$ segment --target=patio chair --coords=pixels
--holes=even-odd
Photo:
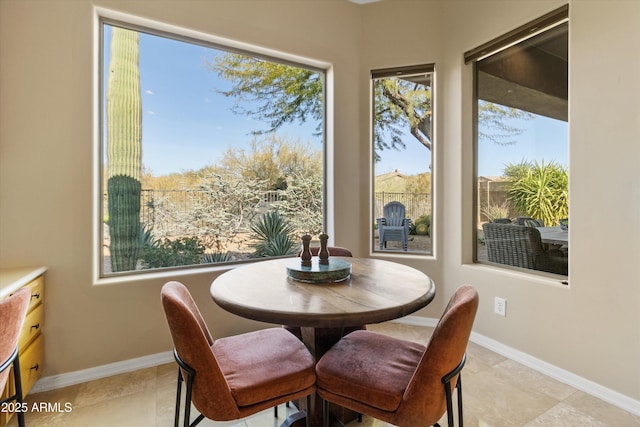
[[[495,219],[490,222],[504,224],[510,224],[512,223],[511,219],[507,218],[495,218]]]
[[[386,243],[389,241],[398,241],[402,243],[402,247],[404,251],[407,251],[409,228],[412,219],[405,218],[405,207],[401,202],[393,201],[385,205],[383,209],[383,213],[384,217],[376,219],[379,233],[380,249],[386,248]]]
[[[544,250],[539,230],[533,227],[514,224],[483,223],[484,237],[489,261],[496,263],[564,275],[568,275],[568,261],[566,256],[562,251],[555,249]]]
[[[521,216],[516,218],[515,223],[519,225],[527,226],[532,227],[544,227],[544,221],[540,219],[536,219],[529,217],[525,217]]]

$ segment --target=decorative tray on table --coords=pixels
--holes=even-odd
[[[287,268],[287,273],[289,277],[296,281],[308,283],[332,283],[339,282],[349,279],[351,272],[351,263],[341,259],[337,259],[333,258],[328,261],[328,264],[320,264],[318,258],[311,259],[311,266],[302,266],[300,260],[293,260]]]

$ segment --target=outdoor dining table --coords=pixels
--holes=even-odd
[[[427,275],[412,267],[388,261],[370,258],[336,258],[351,263],[351,275],[344,280],[336,282],[309,283],[292,279],[287,273],[287,267],[300,266],[300,258],[273,259],[240,266],[224,273],[214,280],[210,289],[211,296],[218,305],[227,311],[245,318],[275,324],[301,327],[303,341],[313,356],[317,360],[343,336],[344,328],[382,322],[406,316],[428,305],[435,297],[435,284]],[[313,396],[311,408],[306,408],[306,413],[313,427],[322,426],[322,405],[319,397]],[[285,421],[283,426],[304,425],[304,420]]]
[[[536,227],[540,232],[541,239],[542,243],[557,245],[568,245],[568,230],[563,230],[559,225],[554,227]]]

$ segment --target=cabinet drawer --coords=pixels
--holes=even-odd
[[[26,285],[28,287],[31,289],[31,298],[28,310],[31,310],[38,304],[43,300],[44,283],[44,279],[43,275],[38,277]]]
[[[19,339],[18,346],[21,353],[25,351],[25,347],[39,334],[42,329],[44,318],[44,304],[39,304],[27,314]]]
[[[20,356],[20,365],[21,379],[23,391],[23,395],[26,395],[36,381],[42,375],[44,356],[44,335],[40,334],[26,349]]]

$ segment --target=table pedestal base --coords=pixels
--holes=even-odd
[[[288,417],[279,427],[306,427],[306,415],[303,410],[299,412]],[[345,424],[335,417],[336,416],[331,415],[329,426],[332,427],[344,427]]]
[[[304,343],[317,362],[334,344],[335,344],[342,338],[344,331],[344,327],[332,328],[301,327],[302,337]],[[311,408],[304,408],[306,402],[300,399],[298,408],[303,409],[309,414],[311,427],[319,427],[323,426],[323,418],[322,399],[316,394],[311,396]],[[357,419],[359,414],[355,412],[339,406],[331,404],[330,411],[332,418],[331,426],[341,426],[353,420]],[[292,424],[298,426],[305,426],[305,424]]]
[[[298,411],[298,412],[289,416],[279,427],[306,427],[306,411]]]
[[[301,327],[302,339],[308,349],[317,362],[326,352],[342,338],[345,329],[341,327],[337,328],[325,328]]]

